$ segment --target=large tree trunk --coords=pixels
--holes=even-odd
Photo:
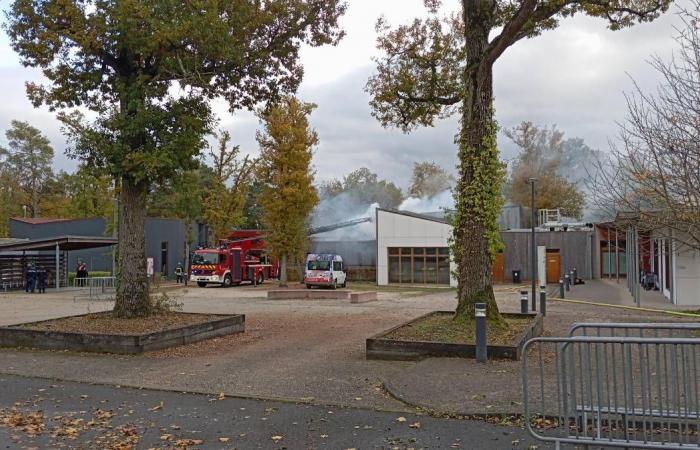
[[[146,272],[145,233],[147,182],[143,181],[136,183],[127,178],[122,178],[119,207],[119,234],[117,288],[114,312],[120,317],[139,317],[148,315],[151,311]]]
[[[287,257],[288,256],[284,255],[280,258],[280,264],[279,271],[280,269],[279,279],[279,286],[282,287],[286,287],[288,283],[287,272]]]
[[[499,161],[496,143],[496,126],[493,114],[492,64],[483,61],[487,51],[490,17],[492,11],[489,7],[490,2],[464,1],[464,17],[466,34],[467,64],[463,77],[463,95],[461,129],[458,139],[459,153],[459,177],[456,195],[457,209],[454,232],[454,254],[458,267],[458,306],[454,317],[459,320],[473,320],[476,303],[486,303],[488,321],[498,324],[504,323],[497,306],[491,282],[492,250],[498,232],[496,221],[501,202],[502,168]]]

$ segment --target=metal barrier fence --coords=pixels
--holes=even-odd
[[[524,417],[530,432],[540,440],[553,443],[557,449],[564,443],[585,447],[592,446],[650,449],[700,449],[700,373],[697,368],[700,357],[700,338],[620,337],[574,336],[562,338],[535,338],[526,343],[523,350],[523,371]]]
[[[116,277],[93,277],[91,278],[75,278],[73,281],[73,288],[81,290],[87,290],[87,297],[90,299],[99,299],[104,295],[113,293],[116,289]],[[111,296],[107,297],[111,299]],[[75,299],[79,297],[74,297]]]
[[[694,322],[656,323],[622,323],[575,323],[570,327],[568,335],[572,337],[577,335],[603,337],[649,337],[660,338],[664,337],[671,338],[700,338],[700,323]]]

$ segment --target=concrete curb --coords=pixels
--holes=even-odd
[[[417,409],[424,411],[422,408],[408,407],[412,409],[399,409],[375,407],[369,407],[336,402],[307,400],[299,398],[282,397],[246,394],[224,393],[225,398],[252,400],[290,404],[361,410],[368,410],[401,414],[411,413],[415,415]],[[85,384],[90,385],[101,386],[158,392],[172,392],[200,396],[213,396],[218,398],[220,392],[209,391],[205,390],[187,390],[140,386],[136,384],[87,381],[78,379],[44,376],[30,376],[8,372],[4,372],[0,368],[0,377],[5,376],[43,380],[59,382]]]
[[[411,408],[414,408],[422,411],[429,415],[458,417],[476,417],[483,418],[495,416],[514,416],[521,417],[523,412],[501,412],[497,411],[481,412],[470,412],[443,410],[437,409],[429,406],[417,404],[408,399],[388,381],[383,379],[382,382],[382,388],[393,398]]]

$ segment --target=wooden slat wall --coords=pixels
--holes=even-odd
[[[593,241],[595,233],[591,231],[582,231],[552,232],[536,232],[538,246],[545,246],[549,249],[558,249],[561,256],[561,274],[576,266],[579,278],[590,279],[594,271]],[[504,265],[506,280],[510,280],[512,271],[516,269],[521,270],[523,279],[531,280],[530,265],[531,233],[527,231],[512,231],[508,232],[501,232],[501,239],[505,246],[504,253]]]
[[[46,288],[51,288],[55,287],[55,253],[39,253],[22,256],[21,254],[8,254],[0,255],[0,290],[6,285],[8,289],[23,289],[25,285],[25,275],[27,264],[33,264],[37,268],[47,270]],[[62,252],[59,260],[61,267],[61,287],[67,286],[66,269],[66,260],[65,253]]]

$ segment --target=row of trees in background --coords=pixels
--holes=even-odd
[[[53,171],[53,149],[39,130],[26,123],[14,121],[6,133],[8,148],[0,148],[0,236],[8,236],[8,218],[24,215],[23,204],[27,209],[26,214],[31,217],[81,218],[100,216],[112,221],[116,196],[115,185],[111,177],[83,164],[73,173]],[[209,224],[214,239],[224,238],[231,228],[262,228],[263,207],[260,201],[264,185],[260,178],[259,159],[242,154],[240,147],[231,143],[231,135],[226,131],[219,131],[217,146],[208,150],[208,162],[199,160],[193,169],[177,171],[171,178],[153,184],[148,193],[146,207],[149,216],[198,220]],[[577,138],[564,139],[564,133],[556,128],[539,127],[528,121],[504,132],[520,149],[504,188],[506,199],[514,205],[530,206],[529,177],[538,177],[537,208],[560,208],[567,217],[580,218],[585,204],[582,181],[598,157],[598,153]],[[365,205],[377,204],[384,208],[398,208],[407,197],[432,198],[453,188],[456,181],[452,174],[434,162],[414,162],[410,184],[406,193],[393,182],[383,179],[366,167],[353,171],[342,178],[323,181],[318,188],[321,198],[331,198],[347,193],[355,202]]]
[[[111,217],[113,210],[114,186],[109,177],[96,173],[85,165],[81,165],[73,174],[64,171],[54,172],[53,167],[54,151],[48,139],[36,128],[25,122],[12,121],[5,134],[8,142],[6,147],[0,147],[0,237],[9,235],[9,217],[50,217],[71,218],[100,216]]]

